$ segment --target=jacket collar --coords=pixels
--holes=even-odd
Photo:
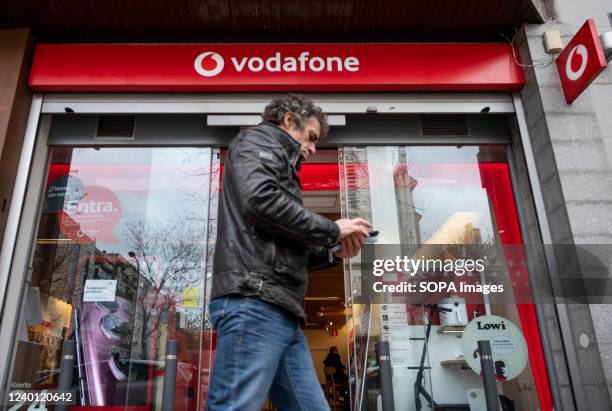
[[[295,163],[296,159],[300,153],[300,144],[288,133],[284,130],[278,126],[272,123],[267,122],[263,122],[258,125],[264,128],[280,142],[287,152],[292,162]]]

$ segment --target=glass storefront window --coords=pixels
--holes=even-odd
[[[26,283],[13,356],[10,382],[37,390],[57,388],[63,340],[76,340],[77,356],[74,363],[73,382],[79,405],[116,406],[132,410],[161,408],[167,340],[177,340],[179,349],[174,405],[175,410],[204,410],[209,378],[215,351],[215,335],[207,318],[206,307],[210,293],[221,163],[217,150],[193,147],[158,147],[102,148],[52,147],[39,222],[31,255],[31,272]],[[341,147],[339,164],[326,164],[335,176],[338,167],[342,217],[363,217],[373,223],[381,244],[397,244],[404,255],[414,254],[422,244],[482,247],[522,243],[504,145],[457,146],[379,146]],[[476,409],[485,402],[481,378],[468,368],[461,351],[461,325],[479,315],[494,314],[507,318],[523,331],[529,350],[529,364],[516,379],[499,384],[499,391],[519,409],[550,409],[550,395],[535,311],[532,305],[483,300],[467,302],[453,322],[422,305],[372,301],[364,290],[367,285],[358,257],[344,262],[351,405],[353,410],[381,410],[380,342],[389,343],[392,372],[393,401],[397,410],[433,409],[429,403]],[[514,266],[512,273],[528,278],[527,268]],[[325,190],[337,190],[335,183],[316,181]],[[505,256],[506,261],[524,261],[520,255]],[[402,279],[385,276],[382,280],[391,284]]]
[[[199,362],[201,349],[210,343],[210,332],[204,337],[206,292],[210,190],[212,181],[219,174],[212,171],[211,163],[216,155],[211,148],[146,148],[87,148],[53,147],[51,153],[39,225],[32,254],[32,270],[26,285],[12,364],[11,383],[37,390],[57,388],[63,340],[76,340],[77,354],[74,362],[73,385],[80,405],[159,408],[161,404],[166,342],[175,339],[179,346],[174,410],[195,410],[202,392],[208,364]]]
[[[403,255],[416,258],[429,246],[442,245],[443,254],[428,257],[455,258],[470,253],[483,258],[492,248],[501,247],[497,257],[505,264],[503,271],[508,279],[509,295],[526,292],[527,269],[520,251],[522,242],[504,145],[460,146],[394,146],[344,147],[340,153],[340,180],[343,217],[368,219],[380,233],[376,243],[392,245]],[[480,301],[463,299],[460,293],[448,293],[447,300],[433,301],[435,307],[396,299],[390,294],[384,296],[384,301],[374,299],[370,289],[373,281],[362,271],[361,254],[344,265],[347,301],[351,309],[348,317],[352,403],[354,410],[379,409],[383,401],[393,401],[397,410],[427,410],[445,406],[454,409],[486,409],[482,379],[469,368],[462,350],[462,333],[468,321],[484,314],[501,316],[519,327],[525,337],[529,354],[528,367],[515,379],[498,384],[502,399],[518,409],[551,409],[550,393],[534,306],[522,300],[497,302],[484,296]],[[381,344],[389,344],[391,371],[388,383],[381,373]],[[399,284],[404,279],[399,272],[380,276],[382,283]],[[384,384],[392,385],[393,398],[382,398]],[[450,305],[458,308],[448,314],[435,308]]]

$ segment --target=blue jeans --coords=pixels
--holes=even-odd
[[[214,299],[210,304],[210,319],[217,333],[217,344],[211,379],[208,389],[207,410],[212,411],[254,410],[261,411],[267,394],[279,410],[320,411],[329,409],[314,369],[311,357],[304,334],[300,328],[298,318],[283,309],[262,301],[255,297],[229,296]]]

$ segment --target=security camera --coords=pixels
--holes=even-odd
[[[71,108],[67,106],[64,109],[65,112],[70,114],[74,113],[74,110]]]
[[[612,32],[607,32],[600,35],[600,41],[607,61],[610,62],[612,59]]]

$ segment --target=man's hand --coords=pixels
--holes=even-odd
[[[366,228],[371,228],[372,224],[365,220],[360,218],[355,219],[340,219],[335,222],[340,229],[341,239],[340,243],[341,247],[340,251],[335,253],[338,258],[351,258],[356,256],[364,243],[365,238],[370,237]]]

